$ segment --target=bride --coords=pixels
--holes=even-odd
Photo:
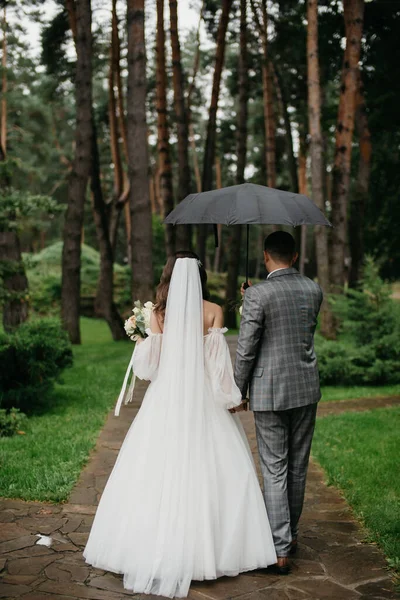
[[[276,556],[267,514],[247,441],[238,416],[229,411],[241,407],[241,395],[234,382],[229,351],[224,335],[222,311],[218,306],[207,301],[207,275],[196,255],[190,252],[179,252],[166,263],[158,290],[148,338],[136,345],[133,358],[133,369],[137,376],[151,382],[140,409],[128,432],[101,499],[84,553],[86,562],[105,570],[123,574],[125,588],[134,592],[172,597],[186,597],[192,580],[211,580],[225,575],[232,576],[276,563]]]

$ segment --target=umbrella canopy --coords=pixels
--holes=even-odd
[[[246,183],[211,191],[188,195],[167,217],[163,223],[178,224],[223,224],[227,225],[250,224],[275,224],[291,226],[308,225],[307,224],[332,226],[321,211],[307,196],[290,192],[249,183]]]

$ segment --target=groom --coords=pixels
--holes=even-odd
[[[298,525],[303,505],[307,469],[316,416],[317,403],[320,398],[319,374],[314,349],[314,333],[323,296],[320,286],[298,272],[293,266],[297,259],[294,238],[288,233],[278,230],[267,237],[264,244],[264,260],[268,275],[266,281],[250,287],[245,291],[235,366],[235,379],[245,401],[250,386],[250,408],[254,413],[258,447],[264,486],[264,496],[278,559],[277,568],[280,575],[289,573],[288,555],[296,552]]]

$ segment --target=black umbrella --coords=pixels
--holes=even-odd
[[[290,192],[249,183],[244,184],[228,187],[201,193],[188,195],[167,217],[163,222],[176,225],[181,224],[214,224],[216,229],[216,224],[234,225],[247,224],[246,284],[248,280],[249,224],[269,224],[297,226],[310,224],[317,225],[332,226],[321,211],[307,196]]]

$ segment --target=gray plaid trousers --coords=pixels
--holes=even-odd
[[[283,557],[289,554],[291,540],[297,537],[298,531],[298,524],[303,507],[307,470],[316,417],[317,404],[314,404],[282,411],[255,411],[254,413],[261,470],[263,479],[264,497],[277,555]]]

